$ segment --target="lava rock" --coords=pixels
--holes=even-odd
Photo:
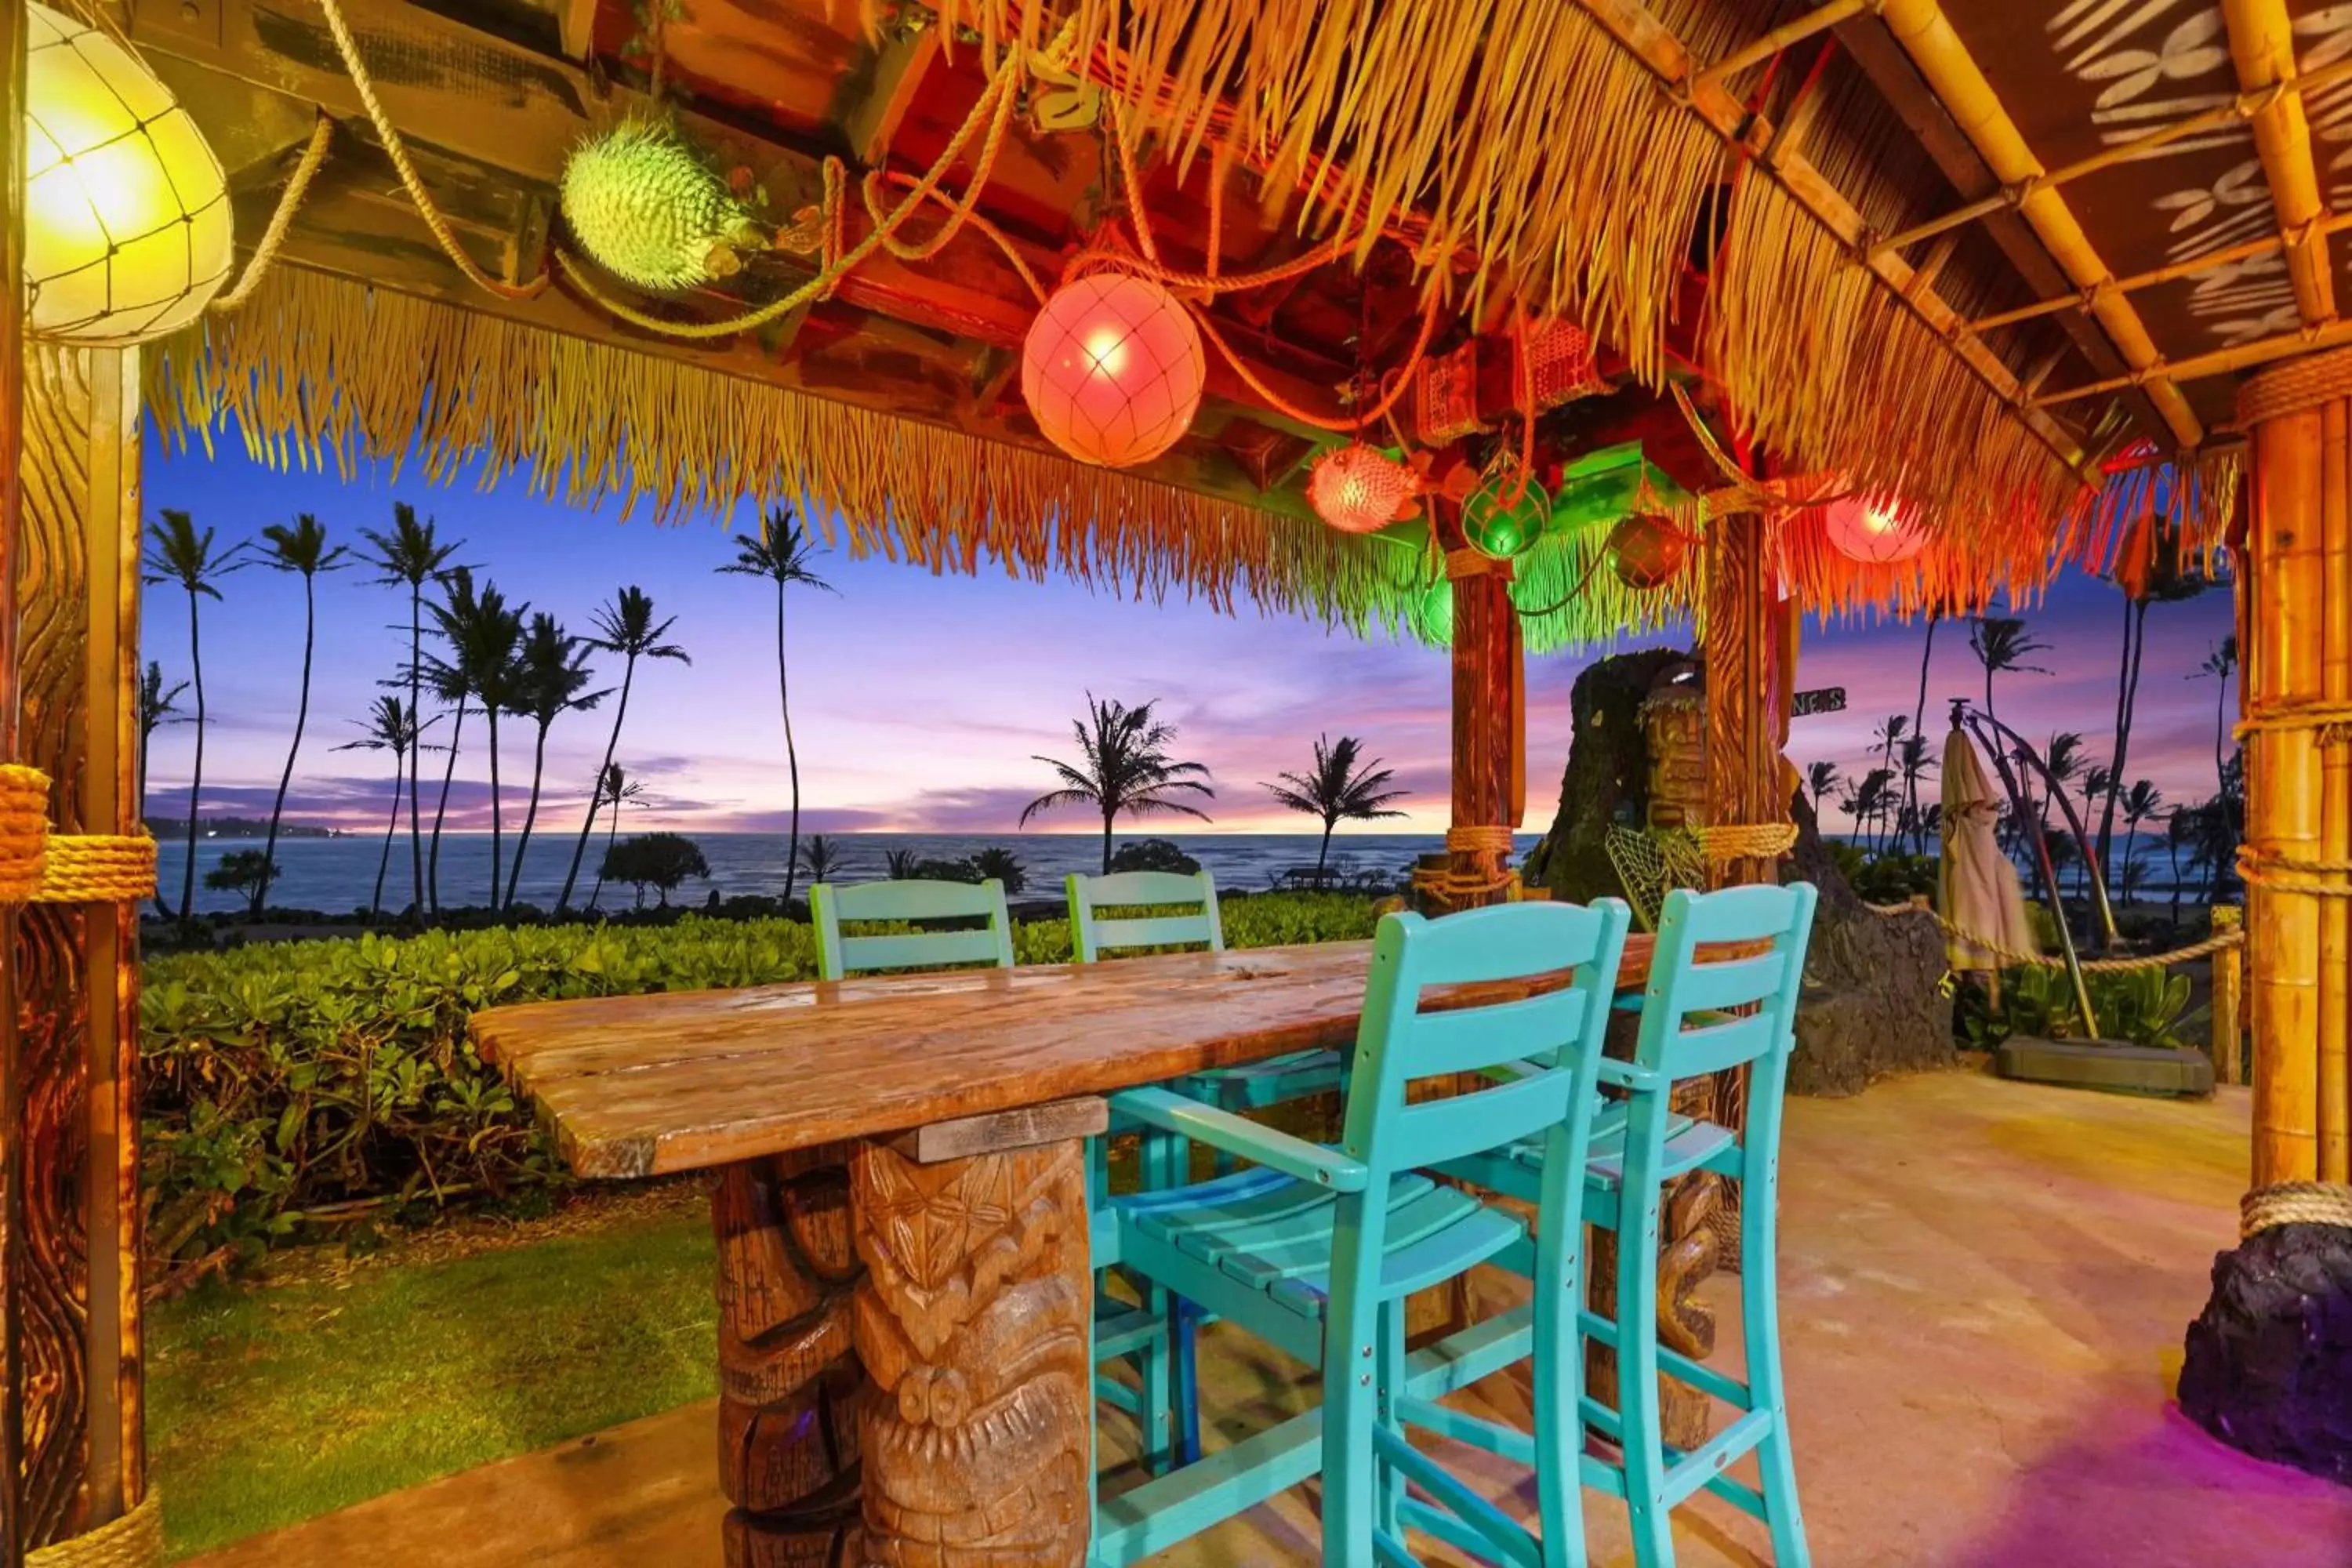
[[[2294,1223],[2264,1230],[2215,1258],[2210,1302],[2188,1330],[2179,1394],[2182,1411],[2221,1441],[2248,1454],[2352,1485],[2352,1227]]]

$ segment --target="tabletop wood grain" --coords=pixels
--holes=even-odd
[[[1369,942],[1147,956],[1092,965],[1044,965],[738,989],[541,1003],[482,1011],[471,1022],[477,1047],[537,1103],[568,1163],[582,1176],[614,1179],[694,1170],[854,1138],[885,1135],[946,1120],[1159,1082],[1188,1072],[1353,1041],[1371,952]],[[1651,939],[1630,937],[1618,981],[1622,988],[1645,983]]]

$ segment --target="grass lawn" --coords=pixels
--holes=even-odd
[[[698,1188],[675,1188],[611,1203],[585,1203],[566,1217],[457,1239],[442,1235],[341,1266],[296,1262],[288,1276],[259,1283],[214,1284],[156,1308],[150,1315],[148,1430],[152,1471],[163,1491],[171,1560],[502,1457],[522,1453],[711,1394],[715,1387],[714,1245]]]

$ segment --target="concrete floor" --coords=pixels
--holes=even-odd
[[[2209,1440],[2168,1405],[2184,1326],[2203,1303],[2211,1256],[2235,1241],[2235,1203],[2246,1182],[2248,1099],[2238,1089],[2207,1104],[2176,1104],[2030,1088],[1960,1072],[1887,1082],[1852,1100],[1794,1103],[1784,1161],[1783,1322],[1800,1478],[1814,1561],[1824,1568],[2352,1568],[2352,1491],[2245,1458]],[[375,1500],[198,1559],[199,1568],[277,1568],[352,1562],[384,1568],[718,1568],[712,1406],[706,1403]],[[1313,1561],[1318,1552],[1310,1488],[1215,1531],[1162,1559],[1190,1568]],[[1235,1431],[1297,1400],[1297,1368],[1221,1337],[1203,1354],[1209,1407]],[[1677,1515],[1684,1568],[1740,1568],[1770,1561],[1761,1529],[1709,1499]],[[1600,1566],[1629,1565],[1619,1504],[1587,1495],[1587,1531]],[[1532,1498],[1499,1464],[1464,1462],[1491,1495]],[[1507,1384],[1492,1392],[1493,1409],[1522,1408]],[[1738,1321],[1728,1294],[1717,1301],[1727,1331]]]

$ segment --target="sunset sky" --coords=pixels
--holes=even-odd
[[[1301,831],[1307,820],[1275,806],[1257,782],[1305,765],[1318,732],[1359,734],[1413,793],[1398,830],[1443,831],[1446,811],[1448,667],[1438,651],[1334,634],[1307,620],[1223,616],[1198,603],[1134,604],[1066,583],[954,577],[835,552],[819,563],[838,594],[795,593],[789,650],[807,828],[818,831],[1013,832],[1021,806],[1051,782],[1032,753],[1075,756],[1069,724],[1090,691],[1132,702],[1156,699],[1181,731],[1181,753],[1208,764],[1218,790],[1213,831]],[[714,574],[734,544],[715,521],[665,527],[538,502],[512,478],[491,495],[379,473],[354,478],[268,471],[235,450],[168,456],[151,443],[147,508],[183,508],[228,542],[307,510],[352,546],[362,527],[387,528],[394,498],[433,516],[482,576],[584,634],[594,608],[627,583],[647,591],[694,662],[642,664],[617,757],[649,790],[641,826],[709,831],[782,827],[788,798],[777,713],[772,591],[763,582]],[[301,648],[300,579],[254,569],[226,579],[224,603],[203,605],[209,716],[204,811],[266,815],[289,741]],[[310,726],[289,804],[292,820],[380,826],[388,803],[389,757],[340,746],[406,651],[406,597],[353,570],[320,579],[319,645]],[[2130,770],[2179,802],[2212,794],[2216,683],[2189,678],[2230,626],[2227,594],[2154,610]],[[2054,729],[2080,730],[2104,758],[2112,724],[2122,601],[2105,583],[2070,576],[2029,617],[2054,676],[2004,676],[1997,700],[2002,716],[2038,740]],[[1798,721],[1790,755],[1856,765],[1875,721],[1915,704],[1921,643],[1917,626],[1808,626],[1799,684],[1848,688],[1848,712]],[[1530,661],[1528,829],[1549,825],[1569,739],[1569,689],[1592,650]],[[570,816],[583,804],[612,721],[607,707],[558,722],[548,748],[548,809]],[[147,598],[143,648],[176,682],[188,673],[186,598],[161,584]],[[1937,699],[1983,689],[1963,626],[1938,631],[1929,684],[1931,732],[1941,734]],[[152,759],[151,810],[182,812],[194,733],[184,725],[159,732]],[[470,720],[451,825],[488,827],[488,788],[478,720]],[[513,723],[502,766],[518,799],[530,763],[527,723]],[[1084,831],[1086,821],[1068,816],[1038,826]]]

